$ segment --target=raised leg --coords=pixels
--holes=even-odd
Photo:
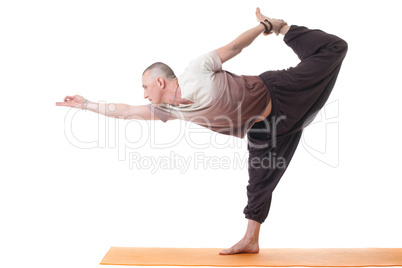
[[[320,30],[313,30],[300,26],[292,25],[284,38],[285,43],[297,54],[301,61],[296,67],[292,67],[285,70],[264,72],[260,76],[268,86],[271,95],[272,103],[272,114],[277,117],[286,116],[286,120],[282,120],[277,126],[278,131],[278,135],[287,135],[290,133],[294,133],[302,129],[314,119],[315,115],[324,105],[328,99],[334,86],[343,61],[347,53],[348,45],[343,39]]]

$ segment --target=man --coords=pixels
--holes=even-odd
[[[247,134],[249,155],[248,163],[249,181],[247,188],[248,203],[244,210],[248,225],[244,237],[232,247],[221,251],[221,255],[241,253],[259,253],[258,241],[260,226],[266,219],[271,203],[272,193],[290,162],[299,142],[303,128],[311,122],[327,100],[333,88],[343,60],[347,51],[347,43],[338,37],[319,30],[310,30],[305,27],[288,26],[284,21],[265,17],[257,7],[256,14],[259,25],[242,34],[232,42],[227,45],[193,60],[181,76],[177,78],[169,66],[162,63],[151,64],[144,72],[142,78],[145,98],[150,101],[151,105],[132,106],[124,104],[115,104],[111,110],[103,104],[92,103],[79,96],[68,96],[61,102],[55,105],[86,109],[109,116],[128,119],[159,120],[165,121],[179,119],[190,121],[220,133],[243,138]],[[301,61],[296,67],[278,71],[267,71],[258,76],[239,76],[222,70],[222,64],[237,55],[254,41],[261,33],[283,35],[285,43],[293,49]],[[267,165],[267,161],[273,158],[279,160],[278,165]]]

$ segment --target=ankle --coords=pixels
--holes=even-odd
[[[249,218],[246,231],[244,237],[248,239],[253,239],[253,240],[257,239],[258,240],[261,224],[261,223],[258,222],[250,219]]]
[[[286,35],[287,31],[288,32],[290,28],[290,26],[286,24],[280,28],[279,33],[279,34]]]
[[[273,28],[273,32],[277,35],[282,34],[286,34],[286,33],[288,29],[286,26],[287,26],[287,23],[284,21],[280,19],[272,19],[272,22],[274,26]]]
[[[243,238],[242,240],[247,243],[258,243],[259,238],[258,234],[248,233],[246,233]]]

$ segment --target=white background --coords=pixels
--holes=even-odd
[[[259,6],[266,15],[285,19],[288,23],[321,29],[339,36],[348,42],[349,50],[330,100],[333,117],[330,124],[318,121],[305,130],[304,137],[288,169],[274,193],[271,211],[261,230],[260,247],[402,247],[401,183],[400,94],[401,59],[399,26],[400,9],[397,1],[173,1],[2,1],[0,5],[0,64],[1,110],[0,260],[3,267],[99,267],[99,263],[110,246],[154,247],[230,247],[243,237],[247,223],[242,212],[246,202],[247,169],[192,166],[182,174],[177,166],[158,170],[130,168],[129,153],[136,153],[143,157],[168,157],[171,153],[194,160],[195,152],[220,159],[247,155],[246,139],[219,137],[207,131],[194,135],[194,141],[207,142],[213,137],[221,139],[222,149],[212,143],[204,148],[196,148],[182,137],[175,144],[165,149],[156,148],[147,139],[151,130],[157,143],[165,143],[175,140],[181,128],[195,128],[178,122],[156,123],[153,127],[136,122],[109,120],[89,112],[77,112],[70,124],[76,139],[85,142],[97,141],[95,148],[83,149],[69,138],[65,119],[70,109],[54,105],[68,95],[79,94],[92,101],[103,101],[139,105],[149,103],[142,98],[141,73],[148,65],[156,61],[164,61],[180,74],[191,59],[224,45],[257,23],[254,16],[255,7]],[[261,36],[239,56],[224,65],[224,69],[238,74],[257,75],[264,71],[286,68],[298,64],[298,59],[278,36]],[[134,147],[137,139],[144,143],[138,148],[124,148],[124,144]]]

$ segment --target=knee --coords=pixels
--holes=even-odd
[[[342,49],[342,50],[344,53],[345,55],[348,49],[348,44],[345,40],[341,39],[340,40],[340,45],[339,45]]]
[[[342,55],[346,55],[346,54],[348,50],[348,43],[344,40],[340,38],[337,40],[338,41],[334,43],[333,47],[336,51],[338,53]]]

